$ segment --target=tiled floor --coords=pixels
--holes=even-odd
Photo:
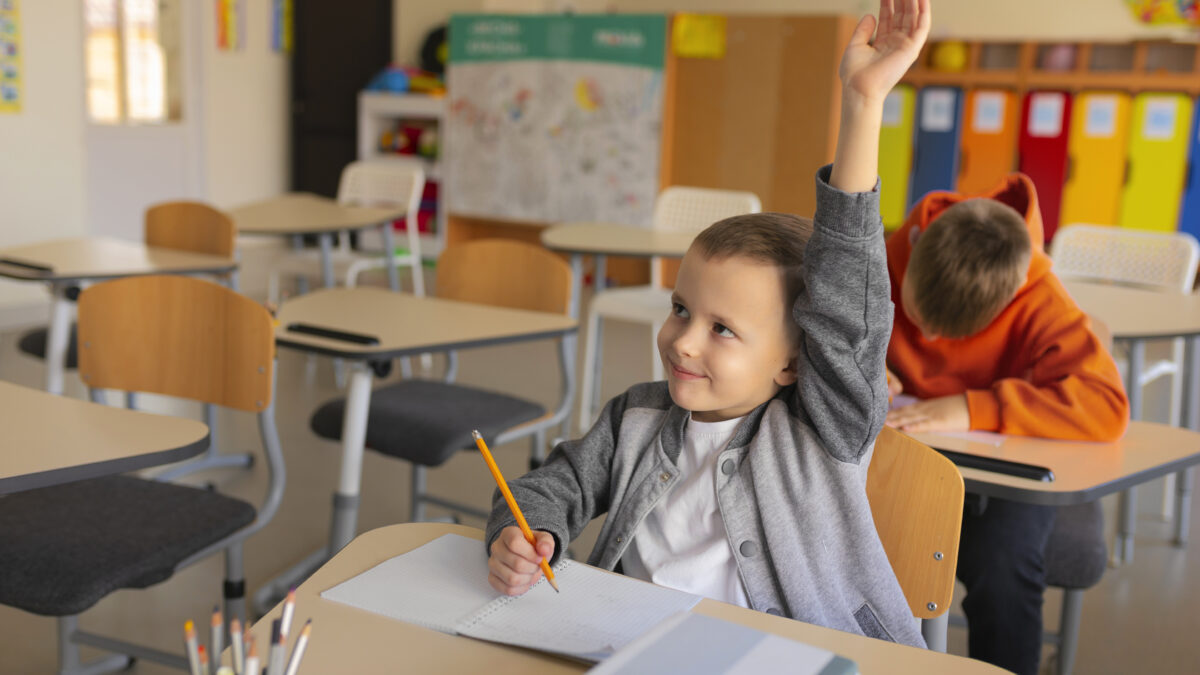
[[[1176,549],[1168,544],[1169,528],[1158,516],[1161,481],[1141,489],[1136,552],[1133,564],[1109,570],[1101,584],[1087,593],[1076,673],[1200,673],[1200,641],[1194,636],[1200,613],[1200,551]],[[333,387],[330,362],[285,351],[280,353],[277,419],[288,467],[288,487],[281,510],[272,523],[246,545],[246,569],[250,590],[323,542],[328,533],[330,496],[339,467],[337,445],[317,439],[308,429],[309,415],[318,404],[340,393]],[[81,617],[84,628],[140,641],[168,651],[179,648],[184,619],[201,619],[219,599],[222,564],[219,556],[192,567],[153,589],[116,592]],[[461,354],[460,381],[519,393],[551,404],[558,388],[558,373],[552,344],[544,342],[475,350]],[[55,621],[0,606],[0,673],[50,673],[57,667]],[[360,531],[408,519],[409,470],[401,462],[368,453],[365,463]],[[646,327],[609,324],[605,331],[606,362],[604,393],[608,397],[649,374]],[[466,453],[431,473],[430,488],[486,507],[493,485],[484,465]],[[36,387],[42,383],[42,364],[16,352],[17,331],[0,334],[0,378]],[[196,478],[255,503],[261,500],[266,470],[261,462],[251,470],[226,472]],[[259,451],[254,419],[225,413],[219,418],[217,435],[223,448]],[[516,475],[524,470],[528,445],[519,441],[495,453],[506,475]],[[144,407],[198,416],[199,409],[150,400]],[[598,528],[595,523],[572,547],[577,556],[586,556]],[[965,629],[951,628],[950,650],[965,654]],[[1049,592],[1046,607],[1049,627],[1057,624],[1058,592]],[[1200,501],[1193,502],[1192,538],[1200,538]],[[143,674],[177,672],[142,662],[132,672]],[[70,374],[68,395],[82,396],[82,385]],[[1043,656],[1048,662],[1054,650],[1046,648]]]

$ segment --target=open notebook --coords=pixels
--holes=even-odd
[[[795,675],[855,675],[859,670],[854,662],[826,650],[709,616],[684,612],[668,619],[590,671],[588,675],[635,675],[676,672],[692,675],[758,675],[762,673],[785,672]]]
[[[553,567],[561,593],[556,593],[543,579],[521,597],[498,594],[487,582],[487,560],[481,541],[449,533],[407,553],[388,560],[322,593],[321,597],[442,632],[545,651],[591,662],[602,660],[675,613],[690,609],[700,600],[698,596],[649,584],[564,559]]]

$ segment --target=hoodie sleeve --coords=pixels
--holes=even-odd
[[[1041,305],[1031,316],[1032,325],[1027,334],[1032,356],[1025,376],[1000,379],[987,389],[967,390],[967,397],[972,429],[1019,435],[1075,440],[1114,441],[1123,434],[1129,419],[1128,399],[1112,356],[1091,330],[1089,318],[1066,296],[1065,290],[1059,289],[1057,300]]]

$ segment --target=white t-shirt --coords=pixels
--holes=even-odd
[[[632,577],[744,607],[750,607],[739,575],[716,498],[715,477],[717,459],[743,417],[719,422],[705,423],[689,419],[678,461],[680,479],[673,488],[651,511],[639,526],[632,541],[622,557],[623,572]]]

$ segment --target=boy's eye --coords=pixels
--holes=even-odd
[[[722,337],[733,338],[731,337],[736,337],[734,333],[724,325],[716,322],[713,326],[713,331]]]
[[[686,319],[690,316],[687,309],[683,305],[679,303],[672,303],[672,313],[676,316]]]

